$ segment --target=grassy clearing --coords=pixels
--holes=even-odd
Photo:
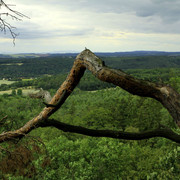
[[[22,89],[22,94],[25,96],[29,95],[27,94],[35,93],[39,92],[39,90],[31,89]],[[0,95],[7,94],[9,94],[9,96],[12,92],[12,90],[9,90],[5,91],[0,91]],[[16,89],[16,93],[17,91],[19,89]]]
[[[13,58],[25,58],[29,57],[30,58],[39,57],[39,55],[33,54],[11,54],[10,56]]]
[[[22,89],[22,91],[23,95],[27,96],[28,94],[35,93],[39,92],[39,90],[31,89]]]
[[[22,79],[22,81],[32,81],[34,79]]]
[[[14,83],[15,81],[2,80],[0,80],[0,85],[3,84],[7,84],[8,85]]]
[[[12,90],[9,90],[5,91],[0,91],[0,95],[7,94],[11,94]]]
[[[6,66],[16,65],[20,66],[24,64],[25,63],[9,63],[5,64],[0,64]]]

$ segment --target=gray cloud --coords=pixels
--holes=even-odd
[[[29,29],[23,28],[19,28],[21,29],[17,29],[19,30],[19,34],[18,39],[37,39],[46,38],[46,39],[50,38],[65,37],[80,36],[84,36],[91,33],[94,30],[92,29],[74,29],[72,30],[68,29],[52,30],[48,30],[32,29],[34,28]]]
[[[26,19],[22,22],[18,22],[14,21],[14,24],[17,28],[17,32],[19,32],[18,40],[20,40],[19,47],[24,51],[40,51],[59,50],[61,47],[63,50],[76,48],[76,50],[80,49],[85,46],[93,47],[97,52],[100,48],[104,51],[118,51],[122,49],[124,50],[151,49],[149,50],[179,49],[180,45],[178,40],[180,36],[180,0],[45,0],[41,1],[33,0],[29,1],[19,0],[14,0],[13,3],[17,5],[14,8],[32,18],[30,20]],[[11,39],[7,40],[6,38],[2,41],[8,43]],[[2,48],[9,49],[4,46],[0,46]],[[9,3],[13,0],[7,0]]]
[[[33,4],[37,5],[42,6],[52,7],[61,13],[61,9],[65,9],[68,11],[72,12],[72,19],[74,12],[80,12],[83,16],[88,16],[88,13],[95,13],[94,16],[99,16],[105,14],[109,14],[110,17],[112,12],[112,14],[117,14],[117,17],[119,17],[118,15],[124,14],[130,15],[135,16],[130,18],[132,29],[142,30],[142,31],[150,28],[150,31],[168,33],[180,33],[179,27],[180,17],[180,0],[102,0],[75,0],[77,1],[69,0],[50,0],[38,1],[34,0],[28,1],[25,4],[23,0],[17,0],[17,2],[27,5]],[[87,20],[91,21],[97,18],[89,16]],[[116,26],[121,26],[121,19],[119,19],[119,22],[116,22]],[[137,27],[135,22],[140,25],[142,22],[144,27],[140,28],[142,26]],[[128,27],[129,25],[124,24],[124,28]],[[113,25],[113,18],[111,23],[109,20],[109,23]],[[151,27],[148,25],[151,24]]]
[[[142,30],[150,29],[150,32],[174,33],[180,33],[179,25],[180,21],[180,1],[178,0],[122,0],[105,0],[101,1],[93,0],[78,0],[74,1],[70,0],[62,1],[58,1],[54,0],[53,2],[58,6],[62,6],[72,11],[84,11],[84,13],[93,12],[98,13],[96,14],[107,13],[114,13],[118,15],[125,14],[130,15],[128,14],[134,15],[134,19],[129,19],[132,23],[133,29]],[[136,26],[134,20],[138,21],[137,25],[138,24],[143,23],[143,27],[141,28]],[[120,22],[116,24],[121,24],[121,20],[118,21]],[[135,18],[139,16],[140,19]],[[144,20],[142,19],[141,18],[144,18]],[[151,26],[148,25],[151,24]]]
[[[180,3],[179,1],[157,0],[150,0],[152,1],[147,4],[148,5],[144,5],[136,9],[136,14],[139,16],[143,17],[152,16],[161,18],[164,22],[169,23],[175,22],[180,20],[179,18],[180,16]]]
[[[69,9],[73,11],[77,11],[82,10],[87,11],[92,11],[100,13],[125,13],[129,12],[134,13],[138,16],[144,17],[151,16],[157,16],[164,20],[170,20],[179,21],[180,13],[180,1],[178,0],[126,0],[105,0],[101,1],[93,0],[78,0],[74,1],[70,0],[46,0],[45,2],[49,4],[55,5],[60,7],[64,7]]]

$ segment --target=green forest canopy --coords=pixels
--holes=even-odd
[[[118,140],[90,138],[79,135],[74,135],[57,131],[53,128],[38,129],[32,132],[31,135],[40,137],[46,146],[48,152],[48,156],[43,152],[43,145],[39,144],[31,139],[31,141],[25,143],[25,139],[14,147],[10,144],[3,144],[3,147],[9,147],[16,154],[22,151],[25,152],[20,156],[13,156],[17,163],[13,163],[14,161],[6,161],[12,158],[4,151],[1,162],[1,167],[2,177],[17,177],[17,179],[27,177],[32,178],[47,178],[56,179],[59,177],[63,179],[80,178],[85,179],[118,179],[122,178],[153,179],[166,179],[170,178],[179,179],[179,156],[180,150],[178,145],[167,140],[160,138],[148,140],[144,140],[140,142],[127,142],[122,140]],[[83,126],[89,128],[102,129],[106,128],[114,130],[141,132],[159,127],[160,124],[173,128],[174,126],[168,112],[158,103],[148,98],[140,98],[129,94],[119,88],[114,88],[100,91],[86,92],[81,90],[92,90],[105,88],[106,86],[101,84],[101,88],[98,88],[95,79],[89,74],[86,75],[79,86],[80,90],[76,90],[57,113],[53,115],[54,119],[61,117],[62,122]],[[11,129],[12,122],[15,129],[22,125],[37,114],[44,106],[41,101],[27,97],[18,96],[14,95],[9,97],[1,96],[1,117],[8,115],[6,126],[2,127],[1,132],[6,131]],[[138,70],[134,69],[129,71],[137,76],[147,78],[147,74],[150,78],[154,77],[158,81],[159,76],[166,77],[166,81],[176,86],[177,90],[179,89],[179,77],[177,73],[180,69],[171,69],[170,73],[167,69],[144,69]],[[34,85],[39,86],[54,81],[54,85],[68,74],[60,74],[50,77],[43,77],[31,82],[35,83]],[[27,154],[29,156],[23,164],[18,161],[19,158],[25,158]],[[90,84],[91,89],[83,89],[89,81],[93,81]],[[23,144],[28,145],[29,149],[36,148],[33,150],[24,149]],[[47,89],[54,89],[52,92],[57,88],[50,85]],[[37,148],[42,149],[37,151]]]

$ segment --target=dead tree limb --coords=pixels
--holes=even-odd
[[[148,139],[156,137],[163,137],[167,139],[169,139],[175,142],[180,143],[180,135],[177,134],[170,129],[166,128],[161,128],[150,131],[143,132],[139,133],[135,133],[119,131],[109,130],[97,130],[85,128],[84,127],[71,125],[64,123],[58,121],[53,119],[48,119],[40,124],[40,127],[54,127],[65,132],[67,132],[76,133],[93,137],[106,137],[118,139],[133,140],[141,140]]]
[[[35,128],[45,124],[49,126],[54,126],[54,121],[48,120],[49,117],[58,110],[68,97],[77,85],[78,84],[86,69],[88,69],[98,78],[103,81],[109,82],[114,84],[124,89],[132,94],[135,94],[144,97],[148,97],[153,98],[161,102],[163,106],[167,109],[179,127],[180,127],[180,95],[174,90],[171,87],[154,83],[147,81],[136,79],[120,70],[112,69],[104,65],[104,63],[93,53],[90,50],[86,49],[78,55],[70,72],[63,84],[60,87],[50,102],[49,101],[50,106],[46,107],[42,110],[39,115],[28,122],[22,127],[14,131],[11,131],[0,134],[0,143],[4,141],[10,140],[13,138],[20,138]],[[179,142],[180,135],[176,134],[172,131],[166,129],[167,130],[157,130],[150,136],[155,137],[164,137],[172,140],[176,142]],[[147,134],[146,133],[141,133],[141,138],[149,138],[150,131]],[[123,135],[123,132],[117,132],[121,134],[120,138],[124,137],[124,139],[128,139],[128,136]],[[76,128],[76,133],[81,133],[81,131],[78,132],[78,128]],[[136,134],[131,133],[131,137]],[[165,135],[166,133],[170,134],[169,136]],[[65,128],[70,127],[69,125]],[[98,133],[98,130],[95,132]]]
[[[86,68],[90,70],[94,75],[102,81],[105,81],[111,83],[120,87],[132,94],[137,95],[143,97],[149,97],[155,99],[161,103],[169,112],[179,127],[180,127],[180,94],[175,91],[172,87],[165,85],[154,83],[147,81],[141,80],[133,77],[127,74],[120,70],[111,69],[111,68],[105,66],[101,59],[99,58],[89,50],[86,50],[77,56],[77,59],[79,59],[83,61]]]
[[[17,28],[13,26],[9,23],[8,23],[6,19],[9,17],[11,20],[22,21],[23,18],[26,17],[24,18],[29,18],[29,17],[17,11],[12,9],[12,8],[9,7],[13,5],[6,4],[3,0],[0,0],[0,9],[1,11],[1,9],[5,9],[5,13],[3,10],[2,12],[0,11],[0,27],[0,31],[4,33],[5,35],[8,31],[10,33],[12,38],[13,38],[13,43],[15,43],[15,38],[19,35],[13,31]]]

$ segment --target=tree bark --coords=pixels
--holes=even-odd
[[[118,139],[133,140],[142,140],[157,137],[163,137],[171,140],[175,142],[180,143],[180,135],[179,135],[175,133],[170,129],[166,128],[161,128],[150,131],[143,132],[139,133],[135,133],[119,131],[109,130],[97,130],[85,128],[84,127],[71,125],[64,123],[58,121],[53,119],[48,119],[48,120],[38,125],[41,127],[50,127],[48,126],[54,127],[65,132],[67,132],[76,133],[93,137],[106,137]]]
[[[35,128],[40,126],[47,121],[49,126],[52,126],[48,118],[59,109],[77,85],[78,84],[86,69],[90,70],[96,77],[103,81],[109,82],[114,84],[122,88],[132,94],[144,97],[148,97],[153,98],[161,102],[163,106],[167,109],[179,127],[180,127],[180,94],[179,94],[169,86],[158,84],[143,80],[137,79],[127,74],[120,70],[112,69],[104,65],[103,61],[88,49],[86,49],[78,55],[70,72],[63,84],[60,87],[48,105],[44,108],[40,114],[28,122],[22,127],[14,131],[5,132],[0,135],[0,143],[9,140],[13,138],[20,138]],[[176,134],[177,140],[180,136]],[[162,137],[160,134],[156,135]]]
[[[127,74],[120,70],[111,69],[111,68],[105,66],[101,59],[99,58],[89,50],[88,51],[87,49],[77,56],[77,59],[83,60],[86,67],[86,68],[90,70],[96,77],[102,81],[105,81],[111,83],[120,87],[125,90],[134,95],[137,95],[143,97],[149,97],[158,100],[169,112],[179,127],[180,127],[180,94],[177,93],[172,87],[162,84],[153,83],[148,81],[141,80],[133,77]]]

